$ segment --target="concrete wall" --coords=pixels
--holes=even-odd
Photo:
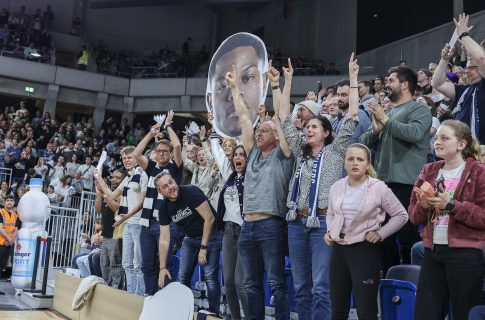
[[[212,17],[211,10],[206,6],[152,6],[154,7],[99,9],[93,9],[87,8],[86,15],[86,35],[93,45],[100,39],[106,43],[108,47],[114,50],[157,51],[168,44],[172,50],[181,51],[182,43],[189,37],[193,38],[194,49],[199,49],[202,44],[209,44],[211,36],[210,22]]]
[[[106,100],[105,110],[131,113],[164,112],[170,109],[174,109],[180,112],[206,112],[205,102],[206,78],[147,79],[136,79],[132,80],[83,71],[0,56],[0,93],[21,96],[26,96],[25,86],[34,87],[34,93],[30,97],[49,101],[51,108],[55,107],[56,102],[65,103],[92,108],[98,106],[100,97]],[[308,90],[317,91],[316,81],[321,79],[325,87],[334,84],[347,76],[345,75],[320,77],[312,76],[295,77],[292,88],[292,99],[296,101],[303,99]],[[269,90],[266,105],[271,108],[271,90]],[[127,106],[126,99],[134,99],[132,107]],[[55,91],[54,96],[49,96],[49,87]],[[365,79],[373,78],[374,74],[361,77]]]
[[[449,41],[455,28],[454,23],[450,23],[437,27],[417,35],[410,37],[404,39],[364,53],[358,56],[360,65],[369,66],[374,66],[374,73],[385,75],[390,67],[398,64],[399,60],[403,59],[407,60],[409,65],[416,69],[423,67],[427,67],[430,62],[438,63],[440,59],[440,53],[445,43]],[[471,16],[469,25],[473,25],[474,29],[470,33],[473,38],[478,42],[485,38],[485,12],[481,12]],[[460,48],[462,46],[458,41],[456,47]]]

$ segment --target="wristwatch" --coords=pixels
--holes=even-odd
[[[201,250],[207,250],[208,246],[204,245],[201,244],[200,247]]]
[[[445,208],[445,210],[451,213],[452,209],[453,210],[455,206],[455,201],[454,199],[450,199],[448,203]]]

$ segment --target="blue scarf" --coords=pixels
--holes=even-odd
[[[313,162],[312,169],[309,196],[309,215],[307,220],[306,227],[311,228],[320,228],[320,222],[317,216],[318,210],[318,192],[320,176],[321,172],[321,168],[325,154],[323,147]],[[286,217],[287,221],[292,221],[296,219],[297,202],[299,195],[301,176],[301,171],[305,162],[305,159],[302,159],[295,174],[292,190],[292,197],[290,203],[289,210]]]

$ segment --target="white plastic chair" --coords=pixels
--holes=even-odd
[[[192,320],[194,311],[194,297],[191,289],[178,282],[172,282],[158,292],[153,296],[145,298],[143,309],[139,319],[140,320]]]

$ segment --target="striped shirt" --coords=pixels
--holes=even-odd
[[[180,185],[182,181],[183,173],[183,164],[181,164],[179,168],[172,160],[166,165],[162,167],[157,163],[151,160],[148,160],[147,168],[145,171],[148,177],[147,191],[143,205],[142,213],[141,218],[139,223],[143,226],[148,227],[150,221],[154,219],[158,220],[158,209],[163,198],[158,192],[155,185],[155,177],[161,172],[165,170],[169,172],[178,185]]]
[[[138,202],[139,202],[142,195],[141,194],[147,190],[148,177],[146,173],[139,167],[135,167],[137,168],[132,169],[118,187],[117,189],[122,190],[122,194],[118,214],[126,214],[135,207]],[[142,209],[126,221],[127,224],[138,224],[141,216]]]

